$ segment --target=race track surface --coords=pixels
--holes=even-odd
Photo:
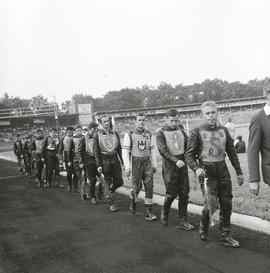
[[[270,236],[235,227],[231,227],[233,236],[240,241],[241,245],[239,249],[227,248],[219,244],[217,228],[212,231],[207,242],[202,242],[197,235],[199,218],[195,216],[189,216],[190,221],[196,226],[196,231],[188,232],[177,229],[177,211],[171,211],[168,227],[164,227],[159,221],[153,222],[148,222],[144,219],[142,202],[140,202],[137,215],[133,217],[128,210],[129,202],[127,197],[118,194],[117,200],[120,210],[116,213],[109,212],[106,204],[102,203],[93,206],[87,201],[80,201],[78,193],[69,193],[65,190],[55,189],[38,189],[33,181],[26,177],[17,175],[16,163],[0,160],[0,273],[75,273],[79,272],[102,273],[177,273],[227,272],[232,273],[265,273],[270,271]],[[160,215],[160,207],[154,206],[154,212]]]

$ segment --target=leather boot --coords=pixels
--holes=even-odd
[[[168,221],[169,211],[172,203],[174,199],[173,197],[167,197],[169,196],[165,197],[163,207],[161,213],[161,219],[160,217],[161,222],[165,225],[168,225]]]
[[[199,235],[201,240],[206,241],[208,237],[209,223],[209,213],[205,210],[203,210],[202,217],[201,222],[200,220]]]
[[[132,190],[131,189],[130,196],[130,210],[133,215],[135,215],[136,211],[136,204],[137,200],[135,192]]]
[[[153,221],[157,219],[157,215],[156,217],[152,212],[152,205],[145,205],[145,219],[151,221]]]
[[[226,231],[226,232],[221,231],[221,233],[220,240],[223,245],[228,247],[237,248],[240,246],[239,242],[231,237],[230,233]]]

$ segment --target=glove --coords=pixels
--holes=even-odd
[[[243,175],[237,175],[237,182],[239,186],[242,186],[244,182],[244,178]]]
[[[198,168],[195,173],[196,173],[197,176],[202,176],[206,173],[205,172],[202,168]]]
[[[97,172],[101,174],[102,172],[102,167],[101,166],[97,168]]]
[[[259,183],[260,182],[250,182],[249,184],[249,188],[251,193],[257,196],[259,192],[259,186],[260,188]]]
[[[129,178],[131,173],[131,169],[129,168],[127,169],[125,169],[126,176]]]
[[[176,162],[176,166],[179,168],[183,168],[181,167],[185,166],[185,163],[181,160],[179,160]]]

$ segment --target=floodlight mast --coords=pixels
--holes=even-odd
[[[55,124],[57,131],[59,137],[59,127],[58,112],[58,104],[57,106],[55,95],[53,97],[54,106],[54,110]]]

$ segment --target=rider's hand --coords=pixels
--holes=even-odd
[[[259,182],[250,182],[249,185],[249,189],[251,193],[257,196],[259,192]]]
[[[183,168],[181,167],[185,166],[185,163],[181,160],[179,160],[176,162],[176,166],[179,168]]]
[[[242,186],[244,182],[244,178],[243,175],[237,175],[237,180],[238,186]]]
[[[205,175],[205,171],[201,168],[198,168],[196,171],[196,175],[198,176],[202,176]]]
[[[125,169],[125,173],[128,178],[129,178],[131,173],[131,169],[130,168],[126,168],[128,169]]]

